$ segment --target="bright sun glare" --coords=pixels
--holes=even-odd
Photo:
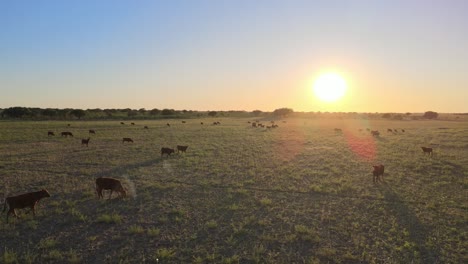
[[[345,92],[346,92],[347,86],[346,82],[343,77],[336,73],[324,73],[318,77],[315,81],[313,85],[313,89],[316,96],[321,100],[327,102],[333,102],[339,99],[344,96]]]

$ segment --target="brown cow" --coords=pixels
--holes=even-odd
[[[161,149],[161,156],[162,158],[163,154],[167,154],[169,156],[170,154],[175,152],[174,149],[163,147]]]
[[[70,136],[73,137],[73,134],[71,132],[65,131],[66,132],[61,132],[61,136],[65,136],[66,137]]]
[[[424,155],[426,153],[428,153],[428,155],[432,155],[433,153],[433,149],[431,148],[425,147],[421,147],[423,151]]]
[[[144,126],[144,129],[148,129],[148,126]]]
[[[180,151],[185,153],[188,147],[189,146],[185,146],[177,145],[177,153],[179,153],[179,151]]]
[[[335,128],[334,131],[338,133],[342,133],[342,129],[338,128]]]
[[[110,178],[100,177],[96,179],[96,191],[98,195],[98,199],[104,198],[103,197],[102,190],[110,190],[109,198],[107,199],[111,199],[111,198],[113,191],[115,191],[119,193],[119,197],[126,197],[127,193],[126,191],[119,180],[112,178]]]
[[[204,125],[204,123],[202,122],[199,124]]]
[[[48,131],[48,136],[55,136],[55,135],[53,131]]]
[[[132,121],[131,125],[135,125],[134,121],[133,123]]]
[[[127,142],[135,143],[134,142],[131,138],[123,138],[123,139],[122,143]]]
[[[393,132],[393,130],[389,128],[388,130],[387,128],[387,132]]]
[[[89,130],[89,134],[96,134],[95,130]]]
[[[380,134],[380,132],[376,130],[372,130],[374,131],[371,131],[371,134],[374,136],[379,136]]]
[[[35,216],[35,207],[42,198],[50,197],[50,195],[47,190],[43,189],[41,191],[33,192],[20,195],[6,198],[3,210],[3,212],[5,212],[7,204],[8,204],[9,210],[8,210],[6,219],[8,224],[9,215],[12,214],[17,218],[19,218],[17,214],[16,213],[15,209],[22,209],[28,207],[30,207],[33,213],[33,216]]]
[[[384,167],[385,166],[381,164],[379,165],[374,165],[373,168],[373,182],[375,183],[381,181],[383,181]],[[383,177],[380,177],[381,176]]]
[[[124,122],[120,122],[121,126],[122,125],[126,124]]]
[[[82,139],[81,143],[82,145],[86,145],[88,148],[88,144],[90,140],[90,138],[86,139]]]
[[[170,124],[169,123],[165,124],[169,127],[170,127]]]

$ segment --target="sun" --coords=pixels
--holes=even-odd
[[[347,88],[346,82],[344,78],[338,74],[333,72],[325,73],[320,75],[315,81],[313,85],[313,89],[315,94],[321,101],[328,102],[334,102],[338,100],[344,96]]]

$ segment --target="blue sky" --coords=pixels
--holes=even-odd
[[[280,107],[290,107],[298,111],[419,112],[430,110],[442,112],[468,112],[468,25],[468,1],[265,1],[46,1],[20,1],[0,1],[0,108],[15,106],[73,108],[165,108],[203,110],[259,110],[270,111]],[[322,103],[311,93],[311,83],[321,72],[336,71],[346,78],[349,88],[344,98],[334,103]]]

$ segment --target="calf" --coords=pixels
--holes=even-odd
[[[189,146],[185,146],[177,145],[177,153],[179,153],[179,151],[180,151],[185,153],[188,147]]]
[[[383,181],[384,167],[385,166],[381,164],[379,165],[374,165],[373,168],[373,182],[375,183],[381,181]]]
[[[130,138],[123,138],[122,143],[127,142],[135,143],[134,142],[131,138]]]
[[[50,131],[48,131],[48,136],[55,136],[54,132]]]
[[[95,130],[89,130],[89,134],[96,134]]]
[[[74,137],[72,136],[74,135],[70,132],[64,131],[66,132],[61,132],[61,136],[69,137],[68,136]]]
[[[175,152],[174,149],[162,147],[161,150],[161,156],[162,158],[163,154],[167,154],[169,156],[170,154]]]
[[[98,195],[98,199],[104,198],[103,197],[102,190],[110,190],[109,199],[111,198],[113,192],[115,191],[119,193],[119,197],[126,197],[127,194],[120,181],[116,179],[112,178],[110,178],[100,177],[96,179],[96,191]]]
[[[423,151],[424,154],[428,153],[428,155],[432,155],[433,153],[433,149],[431,148],[425,147],[421,147]]]
[[[33,192],[20,195],[6,198],[3,210],[4,213],[6,209],[7,204],[9,208],[6,219],[8,224],[9,215],[12,214],[17,218],[19,218],[17,214],[16,213],[15,209],[22,209],[28,207],[30,207],[33,213],[33,216],[35,216],[35,207],[42,198],[50,197],[50,195],[47,190],[43,189],[41,191]]]
[[[90,140],[90,138],[86,139],[82,139],[81,143],[82,145],[86,145],[88,148],[88,144]]]

